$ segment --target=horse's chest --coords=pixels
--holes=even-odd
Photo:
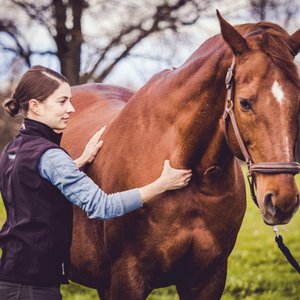
[[[199,210],[194,210],[185,216],[184,222],[177,226],[173,223],[169,228],[158,248],[161,255],[162,264],[165,269],[177,262],[185,261],[188,264],[202,266],[209,265],[220,259],[227,258],[235,242],[237,234],[240,228],[244,212],[244,205],[234,203],[235,209],[230,204],[234,199],[225,199],[224,197],[223,201],[210,202],[210,206],[204,207]]]

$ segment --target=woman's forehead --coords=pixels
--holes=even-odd
[[[59,87],[49,96],[52,98],[61,98],[65,97],[70,98],[71,96],[71,92],[70,85],[68,83],[64,82],[59,85]]]

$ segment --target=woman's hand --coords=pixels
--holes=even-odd
[[[164,165],[164,167],[160,177],[158,178],[158,182],[160,183],[163,190],[163,191],[179,189],[188,185],[189,181],[191,180],[192,172],[191,170],[181,169],[176,169],[170,166],[170,164],[169,160],[165,160]]]
[[[103,140],[100,140],[103,133],[106,127],[107,126],[103,126],[102,128],[93,135],[86,145],[84,151],[80,157],[75,160],[75,162],[78,168],[82,168],[83,167],[87,164],[92,162],[103,144]]]
[[[141,196],[143,204],[144,203],[149,200],[155,196],[168,190],[172,190],[179,189],[186,186],[190,182],[192,175],[192,171],[184,169],[176,169],[171,167],[169,160],[165,160],[163,170],[159,178],[153,182],[139,189]]]

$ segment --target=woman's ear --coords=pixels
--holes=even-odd
[[[30,101],[29,99],[28,106],[29,104],[28,110],[32,113],[37,114],[35,115],[39,115],[39,106],[40,102],[39,101],[35,99],[31,99]]]

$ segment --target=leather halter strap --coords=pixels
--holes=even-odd
[[[283,173],[296,174],[300,172],[300,164],[297,162],[263,162],[254,164],[241,136],[236,120],[233,109],[234,107],[233,97],[234,89],[234,79],[235,61],[234,56],[230,67],[227,72],[225,82],[227,91],[227,95],[226,106],[223,118],[225,122],[225,128],[224,133],[229,147],[229,143],[227,135],[228,121],[229,116],[237,141],[244,157],[246,163],[248,167],[248,179],[250,187],[251,196],[256,205],[258,205],[257,200],[255,193],[255,180],[252,173],[269,173],[267,174]]]

